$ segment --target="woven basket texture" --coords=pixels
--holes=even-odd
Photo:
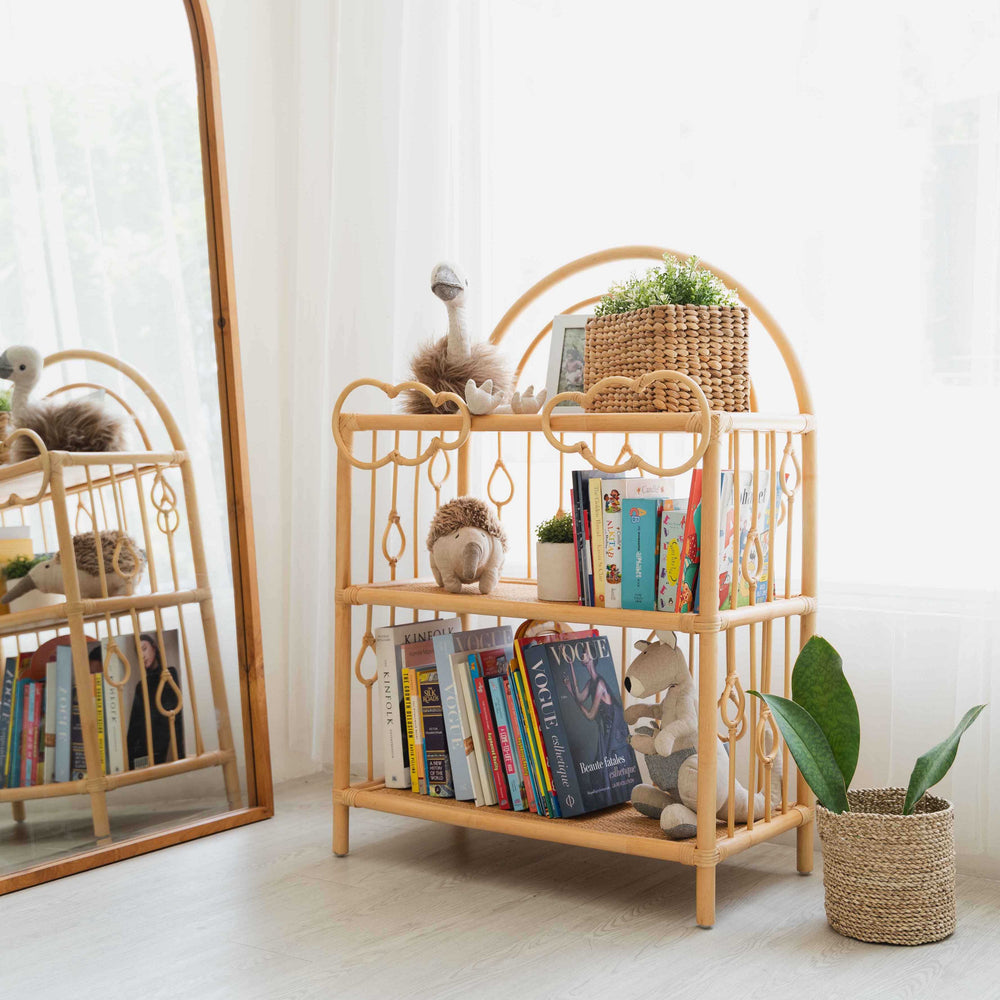
[[[826,913],[830,926],[842,935],[868,942],[916,945],[942,940],[956,929],[953,807],[946,800],[927,794],[917,804],[914,815],[902,816],[905,788],[851,790],[848,794],[852,811],[836,815],[817,804],[816,811],[817,827],[823,848]]]
[[[614,376],[637,377],[663,368],[690,376],[700,387],[713,410],[748,413],[750,404],[750,382],[748,366],[748,332],[749,312],[747,308],[691,305],[662,305],[590,319],[586,323],[584,378],[586,391],[603,378]],[[603,391],[586,409],[599,412],[686,412],[698,409],[695,397],[688,387],[672,382],[660,382],[638,394],[624,387]]]

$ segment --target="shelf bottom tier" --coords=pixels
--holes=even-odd
[[[389,789],[378,781],[334,791],[334,801],[351,806],[488,831],[693,865],[697,864],[695,840],[670,841],[666,838],[656,821],[642,816],[627,804],[572,819],[554,820],[527,813],[516,813],[494,806],[476,807],[473,803],[418,795],[407,789]],[[785,813],[775,813],[770,821],[757,820],[751,829],[743,825],[737,826],[732,837],[728,837],[726,825],[717,826],[716,851],[720,860],[810,821],[813,810],[810,806],[789,805]]]

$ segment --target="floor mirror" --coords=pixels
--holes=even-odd
[[[0,893],[265,818],[273,808],[219,94],[213,37],[204,0],[0,0],[0,492]]]

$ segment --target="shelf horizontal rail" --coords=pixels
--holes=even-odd
[[[796,596],[720,613],[716,619],[690,614],[591,607],[568,602],[538,601],[536,585],[532,582],[502,580],[491,594],[483,595],[473,591],[453,594],[437,586],[433,580],[415,580],[404,582],[376,583],[352,585],[336,593],[337,602],[351,605],[371,605],[419,610],[477,614],[494,617],[554,620],[570,623],[646,629],[664,629],[687,633],[720,631],[751,622],[759,622],[808,614],[816,610],[817,601],[810,597]]]
[[[549,423],[555,432],[657,433],[674,432],[696,433],[701,430],[701,415],[696,412],[686,413],[577,413],[552,415]],[[459,431],[463,426],[463,415],[429,415],[394,413],[371,414],[363,413],[341,413],[340,428],[345,431],[387,430],[436,432]],[[791,433],[804,433],[816,429],[816,420],[811,414],[771,414],[714,412],[721,433],[737,430],[752,430]],[[489,414],[470,418],[472,432],[542,432],[542,423],[540,414]]]

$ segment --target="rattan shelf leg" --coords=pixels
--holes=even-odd
[[[710,865],[696,868],[696,924],[703,929],[711,929],[715,922],[716,866]]]
[[[338,597],[335,613],[334,652],[334,722],[333,777],[334,793],[346,789],[350,783],[351,737],[351,624],[352,606]],[[347,448],[338,451],[336,497],[336,583],[338,594],[349,585],[351,577],[351,523],[350,516],[352,467],[345,457],[345,451],[349,451],[353,435],[350,430],[343,430]],[[347,855],[349,848],[349,807],[335,798],[333,806],[333,838],[332,847],[334,854],[341,857]]]
[[[14,822],[19,823],[23,823],[26,819],[26,812],[25,803],[22,801],[14,801],[11,803],[12,809],[12,814]]]

